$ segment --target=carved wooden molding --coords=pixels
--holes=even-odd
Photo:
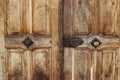
[[[8,49],[15,49],[13,48],[17,49],[16,48],[28,49],[33,50],[31,49],[42,48],[48,47],[48,48],[52,46],[52,42],[50,37],[48,36],[44,37],[46,36],[31,35],[17,35],[15,36],[6,36],[5,39],[5,47]],[[30,46],[25,45],[25,41],[28,37],[29,37],[29,38],[32,43]]]
[[[78,48],[88,48],[92,50],[99,50],[107,48],[114,48],[112,49],[119,47],[120,43],[120,39],[118,37],[110,36],[104,36],[100,34],[101,35],[96,35],[82,36],[75,36],[79,38],[80,38],[85,42],[83,44],[78,46]],[[95,39],[96,38],[97,39],[99,43],[98,46],[96,46],[92,45],[92,43]]]

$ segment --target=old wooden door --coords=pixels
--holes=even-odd
[[[63,79],[66,80],[120,80],[120,0],[64,0],[64,26],[63,24],[64,30],[64,41],[63,39],[64,45],[64,62]]]
[[[59,23],[59,14],[60,4],[60,0],[0,0],[0,80],[59,80],[59,41],[59,32],[60,28]]]

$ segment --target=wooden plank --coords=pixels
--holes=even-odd
[[[86,0],[73,0],[73,12],[72,10],[73,14],[73,29],[75,34],[86,34],[90,33],[95,34],[99,33],[99,18],[98,20],[99,16],[98,9],[99,5],[98,7],[99,1],[100,0],[88,0],[90,1]]]
[[[18,35],[14,36],[6,36],[5,39],[5,47],[8,48],[12,48],[10,49],[14,48],[18,48],[27,49],[27,48],[23,43],[24,40],[28,37],[30,37],[32,39],[33,43],[29,48],[31,50],[33,50],[37,48],[46,47],[47,48],[52,46],[51,39],[49,36],[45,36],[47,37],[43,36],[31,35]]]
[[[85,48],[85,52],[84,49],[79,49],[75,51],[74,56],[75,54],[74,59],[74,64],[71,65],[74,65],[74,79],[72,80],[90,80],[92,77],[91,71],[92,61],[92,55],[91,51],[90,51],[86,49]]]
[[[50,24],[52,28],[52,80],[60,80],[60,60],[59,62],[60,58],[60,32],[61,28],[59,27],[61,27],[59,22],[60,20],[60,1],[62,0],[55,0],[57,1],[53,0],[50,0],[50,5],[51,3],[50,8],[51,8],[50,13],[50,17],[51,15],[50,20]]]
[[[21,0],[17,1],[19,0],[6,0],[6,20],[7,24],[6,28],[7,30],[7,34],[18,34],[22,32],[21,27]]]
[[[72,57],[73,53],[73,49],[68,48],[64,48],[64,80],[72,80],[72,74],[74,74],[72,71],[72,65],[75,65],[73,64],[72,63],[72,59],[73,55]],[[74,59],[74,58],[73,57],[73,59]]]
[[[102,72],[102,52],[95,51],[93,55],[94,55],[94,70],[93,74],[94,74],[93,78],[95,78],[92,80],[97,80],[95,79],[100,80],[102,80],[102,76],[101,78]]]
[[[33,70],[32,66],[32,62],[33,64],[32,59],[32,54],[30,50],[25,50],[27,51],[24,51],[23,57],[22,62],[23,60],[23,66],[22,64],[23,70],[23,80],[32,80],[32,76],[33,78],[32,73],[32,68]]]
[[[5,60],[5,55],[6,57],[5,53],[6,54],[5,48],[4,35],[4,28],[5,24],[4,26],[5,21],[4,23],[5,17],[4,13],[5,14],[4,8],[5,4],[4,6],[4,0],[0,0],[0,80],[6,80],[6,70],[5,63],[6,65]]]
[[[69,35],[80,34],[86,34],[90,33],[95,34],[99,33],[99,12],[98,10],[99,8],[98,3],[99,5],[99,0],[88,0],[90,1],[84,0],[85,1],[81,0],[64,0],[64,31],[65,35]]]
[[[32,68],[33,72],[32,70],[33,74],[33,79],[31,80],[51,80],[51,59],[50,61],[51,57],[51,52],[50,51],[52,50],[44,49],[38,49],[32,52],[32,56],[33,62],[32,60],[33,64],[32,62],[33,70]]]
[[[33,13],[32,11],[33,15],[33,33],[42,34],[50,34],[51,29],[50,31],[51,27],[50,29],[50,10],[49,12],[50,8],[50,2],[47,0],[31,0],[34,2],[32,3],[33,5],[32,9],[33,7]]]
[[[105,49],[109,49],[107,48],[111,49],[109,48],[113,49],[117,49],[115,48],[119,47],[120,43],[120,41],[118,37],[112,36],[96,35],[82,36],[83,35],[79,36],[79,35],[74,37],[79,38],[80,38],[85,42],[83,44],[78,46],[78,47],[83,48],[83,47],[86,48],[87,47],[92,50],[98,50],[102,49],[100,50]],[[90,44],[92,40],[94,40],[96,38],[102,43],[99,47],[95,48]]]
[[[116,27],[117,27],[118,23],[117,24],[118,10],[119,12],[118,7],[118,3],[119,5],[118,0],[109,0],[111,1],[105,0],[100,0],[99,3],[99,7],[100,21],[100,32],[107,35],[114,35]]]
[[[61,28],[60,23],[61,25],[60,20],[60,6],[61,0],[50,0],[50,5],[51,3],[50,8],[51,8],[50,13],[50,24],[52,28],[52,80],[60,80],[60,61],[59,63],[60,57],[60,32]]]
[[[31,34],[32,32],[32,0],[23,0],[22,7],[21,5],[22,9],[22,17],[21,15],[22,19],[22,27],[23,25],[22,30],[25,32],[23,33]]]
[[[22,80],[23,78],[22,64],[22,55],[23,51],[21,50],[17,50],[11,49],[7,51],[7,64],[6,68],[7,66],[8,76],[8,80],[13,80],[17,79],[18,80]]]
[[[120,26],[119,28],[120,24],[120,0],[118,0],[117,4],[118,2],[117,7],[117,15],[118,13],[117,18],[117,26],[115,31],[116,31],[117,36],[119,36],[120,38]]]
[[[70,0],[64,0],[64,34],[67,35],[73,35],[73,31],[72,26],[73,25],[72,22],[73,22],[72,17],[72,12],[73,8],[72,10],[73,7],[72,2],[74,1]]]
[[[114,80],[114,76],[116,75],[114,75],[115,71],[115,66],[114,68],[115,64],[115,58],[114,53],[115,55],[114,51],[110,52],[112,51],[103,51],[103,57],[102,61],[103,59],[102,64],[102,79],[105,80]]]
[[[115,76],[119,79],[118,80],[120,79],[120,46],[117,51],[116,60],[116,75],[118,76]]]

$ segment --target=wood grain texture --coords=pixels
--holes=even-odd
[[[115,55],[114,51],[110,52],[111,51],[104,51],[103,53],[103,57],[102,61],[103,59],[102,64],[102,79],[110,80],[114,80],[115,72]]]
[[[76,50],[75,49],[74,56],[74,65],[73,63],[74,67],[74,80],[90,80],[92,78],[91,74],[92,76],[91,72],[92,74],[91,70],[92,72],[92,66],[91,68],[92,64],[92,51],[90,51],[86,49],[85,50],[83,49],[80,50],[80,49]]]
[[[21,7],[22,9],[21,4],[22,1],[21,0],[17,1],[19,0],[6,0],[6,18],[7,26],[6,24],[7,34],[13,34],[17,33],[18,34],[22,31],[21,28],[22,24],[21,26]]]
[[[73,49],[68,48],[64,48],[64,80],[72,80],[72,76],[73,72],[72,73],[72,68],[74,64],[72,64],[72,61]]]
[[[4,34],[4,26],[5,26],[4,22],[5,18],[4,13],[5,15],[4,6],[4,0],[0,0],[0,80],[6,80],[6,75],[5,62],[5,52],[6,54],[5,47]]]
[[[64,77],[65,80],[119,80],[119,70],[120,72],[119,63],[119,55],[120,51],[118,47],[119,47],[120,43],[120,39],[116,37],[112,36],[95,35],[90,35],[86,36],[77,36],[80,38],[85,42],[81,45],[75,48],[72,49],[75,51],[71,51],[71,49],[66,47],[64,47],[64,74],[67,74]],[[99,47],[95,48],[90,44],[91,41],[96,38],[100,40],[102,44]],[[75,37],[77,37],[76,35]],[[73,68],[74,66],[74,70]]]
[[[50,6],[51,5],[49,0],[35,0],[31,1],[33,2],[32,6],[33,4],[32,9],[33,7],[32,11],[33,9],[32,14],[33,12],[32,16],[33,14],[33,33],[42,34],[50,34],[51,30],[50,23],[50,9],[51,11]]]
[[[118,7],[119,3],[117,2],[120,0],[109,0],[111,1],[104,0],[100,0],[99,3],[99,11],[100,19],[99,17],[100,21],[100,32],[103,34],[110,35],[114,35],[115,33],[115,31],[117,27],[118,23],[117,24],[118,10],[119,12]]]
[[[69,35],[73,35],[73,31],[72,26],[73,25],[72,22],[73,22],[72,17],[72,12],[73,8],[72,10],[73,6],[72,8],[73,4],[72,6],[72,0],[64,0],[64,34]]]
[[[21,8],[22,6],[22,15],[21,13],[22,21],[22,26],[21,26],[24,33],[29,34],[33,33],[32,32],[32,0],[23,0],[22,4]]]
[[[33,62],[32,60],[33,64],[32,62],[33,70],[32,68],[33,72],[33,79],[31,80],[51,80],[51,50],[45,49],[38,49],[32,52],[32,58]]]
[[[112,49],[114,50],[110,49],[103,49],[99,51],[91,51],[90,49],[86,48],[79,48],[73,49],[76,51],[72,51],[72,49],[67,48],[63,48],[65,49],[64,56],[64,80],[119,80],[119,75],[118,73],[119,65],[116,59],[117,54],[118,56],[117,49]]]
[[[4,0],[4,2],[3,4],[3,0],[0,0],[0,12],[1,10],[0,17],[0,40],[1,42],[0,43],[2,47],[0,47],[1,52],[0,56],[0,80],[48,80],[59,80],[60,78],[60,66],[59,62],[60,44],[60,5],[60,0],[44,0],[46,1],[38,0]],[[26,48],[22,42],[28,37],[29,37],[33,40],[34,44],[30,47],[32,48]],[[18,48],[19,49],[23,49],[23,52],[19,52]],[[5,47],[7,51],[9,49],[11,50],[5,53]],[[36,33],[38,35],[36,35],[32,33]],[[51,50],[48,50],[48,48],[51,48]],[[5,29],[5,33],[4,35],[4,31]],[[38,50],[35,49],[40,49]],[[46,36],[47,34],[47,38]]]
[[[32,80],[32,76],[33,78],[32,73],[32,52],[29,50],[25,50],[23,56],[23,65],[22,63],[23,71],[23,80]]]
[[[99,31],[99,27],[98,22],[99,24],[98,15],[99,17],[98,12],[98,6],[99,8],[98,4],[99,0],[83,0],[85,1],[81,0],[64,0],[64,32],[66,35],[71,34],[86,34],[90,33],[97,34]]]
[[[86,0],[82,1],[84,0],[73,0],[73,28],[74,34],[86,34],[90,33],[95,34],[99,33],[99,21],[98,17],[99,19],[98,15],[99,17],[98,10],[99,6],[98,5],[99,0],[88,0],[90,1]]]
[[[47,48],[52,46],[52,42],[51,44],[52,41],[50,37],[51,36],[46,36],[45,38],[45,36],[31,35],[18,35],[14,36],[6,36],[5,39],[5,47],[11,49],[9,48],[13,49],[11,48],[17,48],[28,49],[23,43],[24,40],[28,37],[32,39],[33,43],[29,48],[29,50],[33,50],[37,48],[44,48],[42,47],[46,48],[45,47]]]
[[[19,80],[22,80],[23,78],[23,71],[22,67],[23,69],[22,65],[23,61],[22,63],[22,57],[23,51],[22,50],[18,50],[10,49],[11,50],[7,50],[7,59],[6,57],[7,61],[7,69],[8,75],[7,79],[10,80],[17,80],[15,79]]]
[[[50,0],[50,5],[51,3],[50,9],[51,7],[50,16],[50,21],[52,28],[52,80],[60,80],[60,32],[61,28],[60,23],[61,25],[60,20],[60,9],[61,5],[60,7],[61,0]]]
[[[70,34],[74,35],[85,34],[83,35],[88,34],[96,34],[111,35],[115,35],[119,36],[119,19],[120,21],[119,17],[120,9],[119,5],[120,1],[118,0],[113,0],[109,1],[105,0],[83,0],[85,1],[81,0],[68,0],[70,1],[64,0],[64,32],[66,35]]]
[[[117,8],[118,12],[116,13],[118,13],[117,18],[117,24],[116,33],[120,38],[120,26],[119,28],[120,24],[119,21],[120,23],[120,0],[118,0],[118,7]]]

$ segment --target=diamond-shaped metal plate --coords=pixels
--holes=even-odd
[[[102,42],[100,42],[100,40],[96,38],[95,38],[90,42],[92,46],[96,48],[102,44]]]
[[[33,43],[32,38],[31,40],[28,36],[23,42],[26,47],[29,48]]]

